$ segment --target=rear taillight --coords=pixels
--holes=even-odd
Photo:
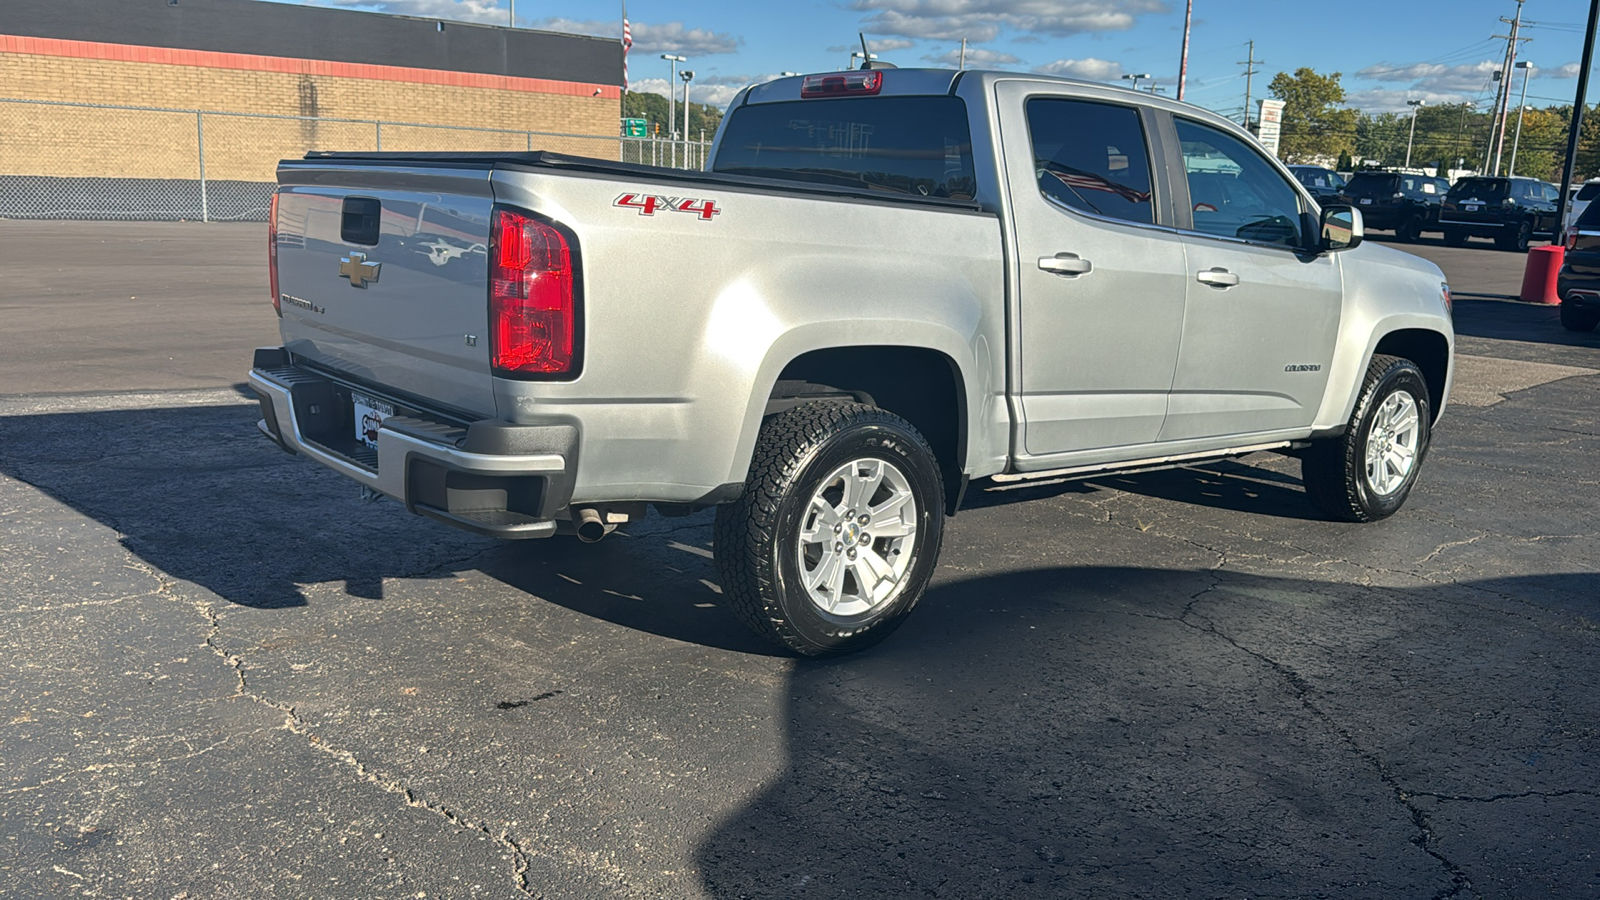
[[[856,96],[876,95],[882,90],[884,72],[880,70],[863,71],[809,75],[804,78],[801,87],[801,97],[805,99],[825,97]]]
[[[277,236],[277,223],[279,204],[279,196],[275,191],[270,199],[268,230],[269,282],[272,303],[278,316],[282,316],[279,286]]]
[[[560,231],[526,215],[507,209],[495,208],[490,247],[490,319],[492,334],[492,367],[500,373],[516,375],[555,375],[573,371],[576,323],[574,293],[574,275],[568,243]]]
[[[1570,251],[1576,249],[1578,237],[1578,228],[1574,225],[1567,227],[1565,234],[1565,248]]]

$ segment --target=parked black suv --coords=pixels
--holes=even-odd
[[[1287,167],[1294,176],[1320,204],[1336,202],[1342,202],[1341,195],[1346,183],[1344,178],[1336,172],[1322,167],[1309,165],[1292,165]]]
[[[1570,331],[1589,332],[1600,326],[1600,203],[1590,203],[1567,232],[1567,247],[1563,266],[1558,276],[1557,291],[1562,300],[1560,311],[1561,324]]]
[[[1387,172],[1356,172],[1344,189],[1345,201],[1360,209],[1367,227],[1394,231],[1398,240],[1412,242],[1418,240],[1422,232],[1438,230],[1439,213],[1443,199],[1450,186],[1446,180],[1429,176]]]
[[[1501,249],[1525,252],[1531,240],[1540,236],[1556,240],[1558,208],[1560,193],[1555,185],[1529,178],[1474,176],[1457,181],[1445,198],[1440,216],[1440,223],[1447,243],[1460,247],[1471,236],[1492,237]]]

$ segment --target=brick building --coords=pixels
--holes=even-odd
[[[17,214],[20,193],[62,189],[56,180],[75,179],[74,189],[130,188],[121,182],[183,183],[206,178],[214,195],[230,182],[258,185],[272,180],[277,160],[313,150],[466,150],[541,149],[617,158],[623,59],[618,40],[249,0],[5,0],[0,20],[0,216]],[[155,110],[203,110],[202,115]]]

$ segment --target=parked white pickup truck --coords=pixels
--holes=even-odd
[[[543,154],[316,153],[281,165],[271,224],[272,291],[284,346],[257,350],[251,375],[266,435],[427,517],[488,535],[538,538],[566,531],[592,541],[656,508],[667,516],[716,506],[715,550],[729,604],[754,629],[799,654],[847,653],[883,639],[912,610],[936,565],[944,516],[956,514],[969,480],[1062,477],[1163,466],[1269,450],[1300,455],[1309,499],[1333,518],[1369,522],[1395,513],[1412,489],[1452,381],[1450,290],[1434,264],[1363,241],[1359,211],[1319,207],[1288,172],[1233,123],[1196,108],[1113,87],[1028,75],[939,70],[874,70],[785,78],[746,89],[732,102],[704,173]]]

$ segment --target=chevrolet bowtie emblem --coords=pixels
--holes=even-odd
[[[378,282],[381,263],[368,263],[364,253],[352,253],[340,259],[339,277],[347,278],[352,286],[365,289],[368,282]]]

